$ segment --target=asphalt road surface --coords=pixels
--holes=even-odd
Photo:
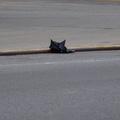
[[[51,39],[58,41],[67,40],[67,47],[74,47],[94,45],[115,45],[120,44],[120,32],[119,34],[120,28],[120,2],[100,1],[94,2],[96,1],[76,0],[41,0],[43,1],[37,0],[4,0],[0,0],[0,51],[7,50],[18,50],[29,49],[44,48],[48,47]]]
[[[51,54],[19,56],[8,56],[0,57],[0,120],[120,120],[120,51],[113,51],[109,52],[89,52],[69,54]]]

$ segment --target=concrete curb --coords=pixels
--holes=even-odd
[[[37,49],[23,50],[10,50],[4,51],[0,51],[0,56],[5,56],[18,55],[32,54],[41,54],[50,53],[51,52],[50,49],[46,48],[47,49]]]
[[[21,50],[17,51],[19,50],[14,50],[0,51],[0,56],[5,56],[18,55],[33,54],[40,54],[51,53],[50,49],[48,48],[44,49],[37,49],[25,50]],[[114,50],[120,50],[120,45],[110,45],[106,46],[90,46],[86,47],[88,46],[84,47],[71,47],[67,49],[74,49],[76,53],[77,52],[81,52],[94,51],[99,51]]]
[[[76,48],[78,47],[74,48],[72,49],[75,49],[76,52],[80,52],[93,51],[102,51],[115,50],[120,50],[120,45],[108,45],[104,46],[94,46],[82,47]]]

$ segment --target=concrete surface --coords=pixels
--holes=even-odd
[[[65,39],[67,40],[66,46],[69,47],[95,46],[112,45],[120,45],[120,33],[119,35],[120,27],[120,6],[119,1],[97,1],[65,0],[57,0],[59,1],[52,0],[46,1],[48,0],[39,1],[21,0],[15,1],[17,0],[0,0],[0,51],[13,50],[39,49],[44,48],[48,48],[50,43],[50,38],[57,41],[61,41]]]

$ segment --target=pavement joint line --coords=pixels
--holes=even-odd
[[[27,2],[0,2],[1,3],[11,4],[12,3],[12,4],[15,3],[15,4],[18,3],[18,4],[21,3],[37,3],[46,2],[48,1],[29,1]]]
[[[34,49],[20,50],[10,50],[0,51],[0,56],[4,56],[19,55],[34,54],[42,54],[51,53],[50,49],[48,48],[43,48],[41,49]],[[100,51],[115,50],[120,50],[120,45],[107,45],[103,46],[90,46],[76,47],[68,47],[68,49],[74,49],[76,53],[77,52],[85,52],[96,51]]]

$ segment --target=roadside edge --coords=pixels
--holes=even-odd
[[[0,51],[0,56],[5,56],[18,55],[33,54],[42,54],[51,53],[51,50],[49,48],[45,48],[43,49],[37,49],[23,50],[12,50]],[[67,49],[74,49],[76,53],[77,52],[81,52],[94,51],[100,51],[115,50],[120,50],[120,45],[108,45],[104,46],[92,46],[78,47],[70,47]]]

